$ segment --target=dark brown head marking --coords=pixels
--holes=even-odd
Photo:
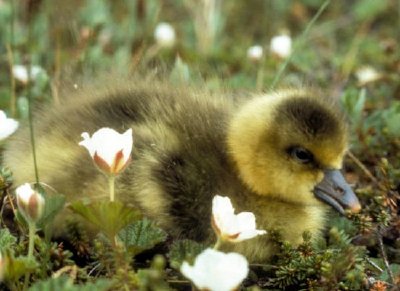
[[[334,135],[339,132],[341,127],[340,120],[332,111],[328,109],[327,105],[323,105],[314,98],[311,99],[303,97],[299,97],[297,98],[290,98],[283,101],[277,109],[277,114],[276,118],[278,123],[286,123],[288,122],[295,126],[298,130],[310,138],[313,138],[323,136]]]

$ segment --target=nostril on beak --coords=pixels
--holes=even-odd
[[[338,192],[336,193],[342,196],[345,194],[345,190],[342,188],[338,186],[335,186],[334,189],[335,192]]]

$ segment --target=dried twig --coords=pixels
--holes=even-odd
[[[375,183],[381,190],[386,191],[386,190],[379,182],[375,177],[361,161],[350,151],[348,151],[348,155],[353,162],[367,175],[373,183]]]
[[[376,237],[377,237],[380,250],[382,258],[384,262],[390,281],[391,284],[395,284],[393,283],[395,282],[393,273],[390,267],[389,261],[388,261],[385,249],[384,248],[381,231],[381,227],[379,225],[376,231]]]
[[[373,262],[370,258],[366,257],[366,261],[375,268],[382,273],[384,272],[384,270],[378,266],[375,262]]]

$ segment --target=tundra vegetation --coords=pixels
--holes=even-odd
[[[205,90],[241,92],[246,91],[259,92],[286,86],[312,85],[323,88],[329,95],[339,99],[348,115],[351,128],[351,145],[343,168],[363,206],[361,212],[345,218],[333,213],[329,218],[324,236],[312,241],[309,233],[303,233],[304,242],[295,248],[279,238],[279,233],[261,234],[273,237],[280,249],[271,262],[248,265],[241,257],[230,257],[224,266],[224,255],[193,241],[171,241],[167,234],[136,211],[118,202],[118,192],[115,201],[103,201],[90,204],[79,202],[68,205],[70,209],[90,222],[99,232],[95,240],[90,240],[86,231],[77,225],[68,225],[70,238],[66,241],[51,240],[51,225],[59,210],[66,206],[61,189],[30,181],[16,194],[11,171],[2,163],[0,171],[0,289],[28,290],[190,290],[192,283],[201,289],[228,290],[239,286],[246,290],[398,290],[400,283],[400,66],[400,2],[395,0],[334,0],[259,0],[237,1],[209,0],[70,0],[0,0],[0,107],[8,117],[19,122],[32,121],[32,107],[59,103],[66,82],[70,88],[77,87],[105,71],[128,76],[143,70],[149,75],[161,74],[171,82],[203,86]],[[231,283],[221,276],[210,275],[211,285],[196,276],[206,260],[216,258],[227,274],[238,274],[244,281]],[[1,147],[5,146],[16,125],[1,113]],[[110,173],[110,192],[118,181]],[[32,143],[36,148],[34,130],[33,126]]]

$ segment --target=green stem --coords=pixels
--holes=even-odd
[[[222,240],[218,235],[218,238],[213,248],[214,250],[218,250],[222,244],[223,241]]]
[[[256,79],[256,89],[257,91],[261,91],[263,86],[264,74],[264,63],[263,61],[258,64],[258,67]]]
[[[35,222],[28,221],[29,235],[29,239],[28,254],[28,258],[29,260],[33,260],[34,241],[35,238],[36,228]],[[24,286],[23,290],[27,290],[29,282],[30,272],[27,272],[25,275],[24,282]]]
[[[292,53],[287,57],[285,61],[279,68],[278,72],[275,77],[269,90],[273,90],[280,79],[284,71],[290,62],[292,58],[292,57],[297,50],[300,45],[298,44],[303,42],[308,34],[309,31],[315,22],[323,12],[329,4],[331,2],[330,0],[326,0],[321,6],[317,12],[314,16],[310,21],[302,34],[299,38],[299,41],[294,44]]]
[[[31,70],[32,68],[31,55],[29,55],[29,60],[27,65],[28,75],[27,88],[28,110],[29,129],[30,133],[30,139],[32,151],[34,167],[35,176],[36,184],[39,184],[39,178],[37,162],[36,151],[34,134],[33,117],[32,109],[33,105],[32,98],[33,100],[32,87],[32,74]],[[28,45],[32,47],[32,25],[28,25]]]
[[[36,226],[34,222],[29,222],[29,241],[28,254],[28,258],[31,259],[33,258],[34,242],[35,235],[36,231]]]
[[[115,201],[115,177],[114,175],[110,175],[109,178],[109,189],[110,197],[110,201],[113,202]]]

